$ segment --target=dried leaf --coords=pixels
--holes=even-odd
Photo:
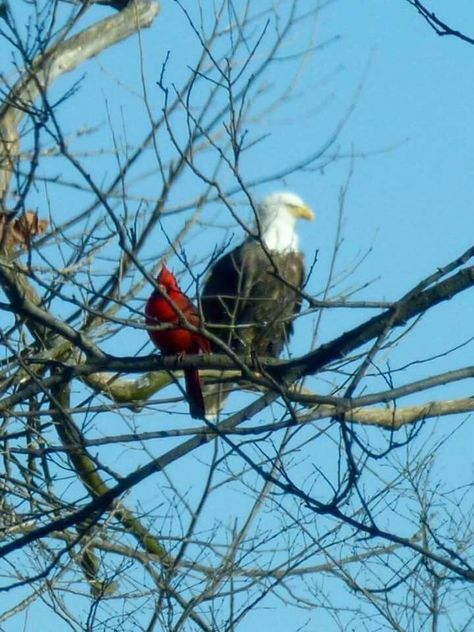
[[[6,253],[11,252],[16,249],[24,249],[29,247],[33,238],[44,233],[49,225],[48,219],[39,219],[38,214],[34,211],[30,210],[18,217],[16,215],[7,213],[0,213],[0,250]]]

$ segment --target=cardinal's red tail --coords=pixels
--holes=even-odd
[[[197,369],[186,369],[184,372],[186,391],[191,417],[198,419],[205,419],[205,408],[199,372]]]

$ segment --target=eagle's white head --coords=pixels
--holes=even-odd
[[[257,206],[258,227],[260,231],[260,236],[264,244],[269,251],[281,253],[290,252],[297,252],[299,248],[299,239],[295,229],[297,219],[305,219],[310,221],[314,219],[314,213],[299,196],[289,192],[277,192],[269,195]]]

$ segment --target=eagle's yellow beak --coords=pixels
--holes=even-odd
[[[292,208],[292,214],[298,219],[305,219],[309,221],[314,220],[315,216],[313,210],[309,207],[305,205],[299,205],[301,206],[296,206]]]

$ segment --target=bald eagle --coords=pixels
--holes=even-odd
[[[267,196],[256,208],[256,227],[242,244],[216,261],[212,266],[205,282],[201,298],[201,306],[207,329],[219,338],[238,354],[279,357],[293,330],[293,320],[302,307],[300,291],[305,277],[304,259],[299,247],[299,240],[296,230],[297,219],[313,220],[313,212],[298,195],[287,192],[278,192]]]

